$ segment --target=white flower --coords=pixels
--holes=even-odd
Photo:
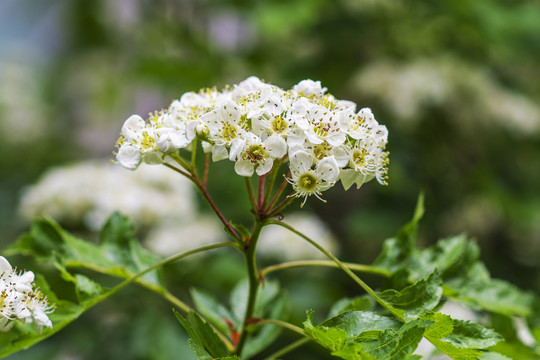
[[[294,118],[297,126],[304,131],[307,138],[312,144],[320,144],[325,141],[334,146],[342,145],[346,139],[346,134],[341,130],[339,118],[339,113],[336,113],[318,104],[309,103],[307,99],[300,99],[295,105],[293,109],[294,113]]]
[[[39,289],[33,289],[34,274],[30,271],[19,273],[16,272],[5,258],[0,256],[0,331],[5,332],[9,331],[13,325],[13,321],[18,320],[29,323],[34,323],[40,333],[43,327],[52,328],[52,323],[46,314],[53,312],[53,307],[48,304],[47,298],[43,295]]]
[[[315,81],[308,79],[302,81],[295,85],[293,89],[301,95],[308,97],[313,96],[319,97],[324,95],[328,88],[322,88],[320,81]]]
[[[326,190],[333,186],[339,175],[339,168],[334,156],[324,158],[314,166],[314,157],[305,151],[297,151],[290,157],[291,177],[288,181],[292,184],[296,197],[304,197],[303,205],[309,195],[314,195],[320,199],[321,192]]]
[[[277,135],[273,135],[267,138],[263,141],[259,137],[252,133],[245,133],[242,137],[234,140],[231,147],[230,156],[230,160],[236,160],[235,166],[235,170],[239,175],[248,177],[252,175],[255,167],[258,176],[264,175],[270,171],[272,167],[274,159],[280,158],[286,154],[287,150],[287,146],[285,140],[281,137]]]
[[[276,159],[283,159],[278,164],[288,166],[291,174],[287,179],[292,185],[296,196],[306,198],[311,195],[318,196],[340,179],[346,189],[355,183],[357,187],[373,178],[385,185],[388,157],[385,149],[388,138],[388,129],[378,123],[368,107],[356,112],[356,104],[347,100],[340,100],[327,93],[319,81],[303,80],[289,90],[284,90],[252,76],[242,82],[220,92],[214,89],[202,90],[198,93],[186,93],[178,100],[173,101],[168,110],[153,114],[145,123],[139,116],[131,116],[123,126],[122,135],[118,142],[117,162],[129,169],[136,169],[140,163],[159,164],[175,158],[174,153],[179,149],[192,150],[195,138],[199,139],[205,153],[211,153],[213,162],[228,159],[234,162],[234,169],[238,175],[249,177],[255,172],[259,176],[265,175],[271,170]],[[185,164],[176,159],[181,167]]]

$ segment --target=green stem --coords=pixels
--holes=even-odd
[[[303,260],[301,261],[291,261],[269,266],[261,270],[261,275],[265,276],[269,273],[279,270],[298,267],[311,266],[331,267],[336,268],[340,268],[334,261],[326,260]],[[356,271],[389,277],[391,276],[391,272],[383,269],[371,266],[359,264],[351,263],[344,263],[343,264],[352,271]]]
[[[298,348],[311,341],[311,339],[307,337],[304,337],[292,343],[278,351],[265,358],[264,360],[275,360],[280,358],[284,355]]]
[[[190,173],[193,173],[193,169],[191,165],[185,160],[177,153],[173,153],[169,155],[172,158],[180,165]],[[168,165],[166,162],[165,165]]]
[[[192,143],[191,146],[191,164],[193,171],[194,174],[196,174],[196,164],[197,146],[197,138],[195,138]]]
[[[205,251],[230,246],[238,247],[237,243],[229,241],[204,246],[177,254],[162,260],[123,281],[107,292],[100,296],[93,298],[87,305],[87,309],[112,295],[118,292],[138,279],[148,273],[154,270],[181,259],[188,256]],[[188,312],[192,310],[189,306],[185,304],[167,291],[160,291],[153,289],[154,291],[159,293],[164,296],[167,300],[176,305],[184,312]],[[214,328],[216,332],[220,337],[226,346],[231,349],[233,347],[228,338],[224,336],[221,332]]]
[[[336,265],[346,273],[371,296],[383,307],[391,313],[401,321],[404,321],[403,316],[400,314],[392,307],[379,297],[375,291],[356,275],[344,264],[332,254],[310,238],[295,229],[289,225],[280,221],[269,220],[266,224],[273,224],[281,226],[291,231],[310,243],[329,258],[336,263]]]
[[[279,326],[285,328],[303,336],[305,336],[304,330],[301,328],[290,323],[283,321],[275,319],[260,319],[249,327],[254,328],[267,324],[271,324]]]
[[[261,230],[266,224],[256,218],[249,240],[244,249],[244,255],[246,260],[246,264],[249,284],[249,291],[246,309],[241,330],[239,339],[234,353],[240,356],[246,341],[248,335],[247,330],[248,324],[248,320],[252,318],[255,308],[257,293],[260,282],[259,274],[257,269],[255,252],[257,243]]]
[[[181,169],[178,168],[173,165],[168,163],[164,163],[165,166],[183,175],[192,180],[193,180],[193,176],[190,174]]]

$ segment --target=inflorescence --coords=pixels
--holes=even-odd
[[[49,305],[48,301],[39,288],[34,288],[34,274],[30,271],[18,272],[12,268],[10,264],[4,257],[0,256],[0,331],[5,332],[9,331],[13,325],[15,320],[20,320],[27,323],[34,323],[37,327],[39,332],[44,327],[52,328],[52,324],[47,314],[53,311],[53,306]]]
[[[354,184],[358,187],[375,177],[380,184],[385,184],[388,160],[388,154],[385,150],[388,134],[387,127],[378,124],[369,108],[363,108],[357,112],[356,105],[352,101],[339,100],[326,92],[319,81],[303,80],[288,91],[263,82],[256,77],[250,77],[240,83],[221,91],[210,89],[186,93],[178,100],[174,100],[168,109],[150,115],[146,121],[134,114],[125,121],[118,143],[117,161],[125,168],[136,169],[140,163],[159,164],[172,160],[179,149],[191,149],[196,139],[201,140],[204,151],[211,154],[213,161],[228,159],[235,162],[234,169],[240,176],[249,177],[255,172],[259,176],[267,174],[278,160],[282,162],[288,159],[289,172],[287,178],[297,197],[320,196],[322,191],[327,190],[340,180],[346,190]]]

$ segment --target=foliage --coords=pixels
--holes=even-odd
[[[381,254],[374,263],[372,268],[387,272],[387,279],[372,300],[365,296],[337,301],[327,319],[316,325],[313,310],[308,311],[303,326],[295,331],[327,349],[332,355],[345,359],[418,359],[414,353],[421,339],[425,338],[439,350],[454,359],[518,359],[539,356],[538,348],[525,345],[516,334],[511,317],[529,318],[532,334],[538,333],[536,297],[502,280],[492,279],[479,259],[477,245],[463,235],[440,240],[437,244],[420,250],[414,244],[418,223],[424,210],[421,198],[413,219],[400,230],[396,237],[388,239]],[[51,317],[54,327],[39,334],[26,325],[18,323],[14,330],[1,336],[2,347],[0,354],[4,356],[28,347],[56,333],[93,306],[114,294],[130,283],[137,283],[162,296],[169,294],[158,270],[150,271],[161,261],[138,245],[128,219],[115,213],[104,226],[99,243],[94,244],[71,235],[49,219],[36,220],[29,233],[25,234],[8,249],[7,253],[31,255],[41,262],[52,262],[64,280],[72,284],[77,296],[75,301],[59,298],[40,276],[36,282],[57,306]],[[205,291],[193,288],[191,293],[197,312],[179,301],[175,303],[185,315],[175,310],[176,316],[191,338],[190,345],[199,359],[241,359],[233,352],[243,330],[249,290],[249,281],[242,281],[230,292],[229,307]],[[284,328],[296,328],[293,324],[287,325],[288,303],[286,294],[275,280],[266,279],[263,287],[259,287],[253,314],[247,325],[250,335],[241,358],[250,358],[273,344]],[[479,323],[461,320],[438,311],[449,300],[464,304],[489,316],[490,321]],[[110,288],[99,283],[99,273],[126,280]]]

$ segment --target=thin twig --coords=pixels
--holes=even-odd
[[[265,268],[261,269],[261,273],[264,277],[269,273],[276,271],[290,268],[310,266],[316,266],[327,267],[340,268],[335,262],[328,260],[301,260],[299,261],[291,261],[269,266]],[[384,276],[385,277],[390,277],[391,273],[389,271],[379,268],[367,265],[343,262],[344,265],[353,271],[357,271],[367,273]]]

